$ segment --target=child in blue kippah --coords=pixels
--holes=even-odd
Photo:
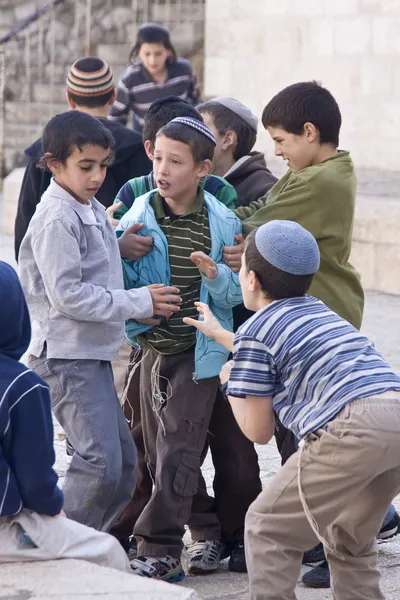
[[[314,237],[297,223],[286,221],[271,221],[251,233],[247,238],[239,276],[245,305],[256,313],[234,334],[223,329],[203,302],[196,305],[203,321],[183,319],[233,352],[233,360],[225,364],[220,375],[239,426],[250,440],[263,444],[269,443],[274,431],[274,411],[285,426],[301,439],[300,448],[270,480],[250,508],[246,518],[246,557],[250,581],[250,600],[293,600],[303,554],[318,538],[324,545],[331,571],[333,596],[338,600],[384,600],[380,589],[375,538],[392,499],[400,490],[399,436],[400,432],[400,380],[367,338],[316,298],[306,294],[319,265],[319,250]]]
[[[238,276],[222,262],[223,245],[234,242],[235,235],[241,232],[240,221],[212,195],[200,186],[201,180],[210,172],[215,143],[213,134],[201,121],[188,117],[177,117],[158,131],[154,152],[154,177],[158,188],[136,198],[131,208],[121,219],[117,235],[136,223],[144,223],[140,233],[153,238],[152,250],[137,261],[123,260],[125,287],[129,289],[166,281],[178,286],[182,300],[178,317],[172,315],[169,319],[129,320],[126,324],[126,338],[132,347],[139,345],[143,348],[140,378],[140,405],[147,464],[154,481],[152,496],[136,522],[134,532],[138,545],[138,557],[131,563],[135,573],[168,581],[179,581],[184,575],[180,560],[184,528],[190,517],[193,497],[197,493],[201,459],[218,386],[218,374],[229,352],[181,320],[183,316],[194,318],[197,314],[194,302],[200,300],[208,302],[217,319],[224,327],[232,329],[232,307],[242,301]],[[210,553],[217,557],[209,567],[210,571],[217,568],[222,551],[220,526],[215,512],[204,517],[203,529],[198,532],[197,541],[207,540]],[[191,572],[200,568],[197,559],[188,566]]]

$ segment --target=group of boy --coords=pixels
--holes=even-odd
[[[254,542],[245,549],[245,516],[261,492],[258,461],[253,440],[228,402],[217,378],[230,351],[193,326],[201,300],[227,330],[238,330],[251,314],[242,304],[243,236],[269,222],[290,220],[305,228],[318,242],[318,268],[310,269],[310,292],[356,329],[361,327],[364,294],[357,274],[349,263],[356,188],[354,169],[349,153],[337,151],[341,119],[337,103],[327,90],[312,82],[292,85],[275,96],[265,108],[262,121],[274,141],[276,154],[287,160],[289,171],[278,183],[266,166],[262,153],[251,152],[257,137],[257,117],[233,98],[217,98],[194,108],[178,98],[168,97],[153,103],[147,114],[143,131],[142,172],[134,172],[133,152],[123,149],[126,165],[118,171],[118,151],[110,131],[116,124],[103,118],[115,92],[108,65],[92,56],[74,63],[67,82],[67,96],[74,111],[51,119],[40,142],[41,165],[53,174],[48,187],[28,175],[38,161],[35,151],[24,179],[17,220],[22,244],[17,250],[21,277],[33,323],[29,365],[50,386],[52,410],[67,434],[73,453],[63,490],[66,519],[58,518],[63,503],[52,468],[55,452],[49,450],[46,474],[50,485],[19,495],[9,504],[7,485],[0,512],[9,529],[14,520],[19,524],[18,539],[10,540],[0,560],[30,560],[25,557],[43,558],[42,541],[36,530],[52,529],[54,557],[70,556],[70,550],[56,554],[57,538],[71,524],[73,547],[80,547],[87,532],[86,546],[78,551],[78,556],[167,581],[180,581],[184,575],[181,562],[184,527],[189,526],[193,541],[189,551],[189,573],[215,571],[224,556],[230,556],[230,569],[243,572],[251,559],[251,598],[267,598],[260,591],[270,574],[260,584],[260,561],[253,554]],[[10,408],[28,393],[40,407],[49,447],[52,431],[48,388],[37,375],[18,364],[15,377],[5,391],[5,406],[16,420],[18,413]],[[20,325],[10,334],[17,339],[24,323],[24,342],[7,359],[19,360],[29,342],[28,315],[17,279],[3,265],[4,279],[18,299],[12,319]],[[124,330],[132,350],[124,396],[124,416],[114,389],[110,361],[117,357]],[[298,439],[276,417],[275,434],[284,464],[297,450]],[[11,450],[6,446],[3,461],[18,484],[38,463],[35,455],[10,470]],[[215,467],[214,498],[209,497],[200,467],[209,446]],[[391,508],[381,529],[382,537],[397,533],[398,517]],[[117,193],[101,195],[103,181],[112,176],[118,187]],[[116,196],[113,212],[117,236],[97,196],[107,207]],[[120,554],[106,530],[119,539],[129,558]],[[381,391],[400,389],[395,375]],[[329,584],[329,570],[325,568],[322,585]],[[321,546],[311,550],[322,561]],[[275,266],[285,273],[286,265],[278,260]],[[297,295],[286,290],[275,298]],[[274,265],[271,254],[261,254]],[[22,540],[27,546],[17,553]],[[270,590],[283,585],[279,580]]]

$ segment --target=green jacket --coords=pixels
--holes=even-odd
[[[335,156],[321,163],[308,167],[297,173],[289,170],[267,194],[247,207],[238,208],[235,213],[242,221],[244,236],[253,229],[272,220],[291,220],[297,222],[311,232],[317,240],[321,256],[320,268],[314,277],[309,293],[323,301],[327,306],[358,329],[361,327],[364,303],[364,295],[359,275],[348,261],[351,249],[357,183],[353,163],[348,152],[338,152]]]
[[[156,186],[152,172],[148,175],[134,178],[128,181],[119,191],[114,203],[122,202],[122,206],[116,211],[114,215],[116,219],[121,219],[124,214],[129,210],[134,203],[135,199],[153,190]],[[210,175],[203,180],[200,185],[207,191],[215,197],[228,208],[233,209],[237,207],[237,194],[234,187],[224,179],[218,176]]]

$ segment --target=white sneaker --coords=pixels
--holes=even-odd
[[[188,546],[187,550],[189,557],[189,566],[188,571],[192,574],[200,574],[217,570],[220,564],[221,559],[225,546],[223,542],[219,540],[206,540],[204,541],[197,541]]]

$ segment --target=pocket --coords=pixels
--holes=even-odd
[[[176,494],[183,497],[192,497],[197,492],[198,486],[198,481],[200,466],[200,454],[194,454],[186,452],[182,454],[182,458],[181,462],[178,466],[173,483],[173,487]]]
[[[59,403],[63,396],[62,387],[60,383],[59,379],[51,367],[51,359],[44,359],[40,358],[30,357],[28,362],[29,368],[38,374],[48,385],[50,389],[51,401],[52,406],[53,406]]]

